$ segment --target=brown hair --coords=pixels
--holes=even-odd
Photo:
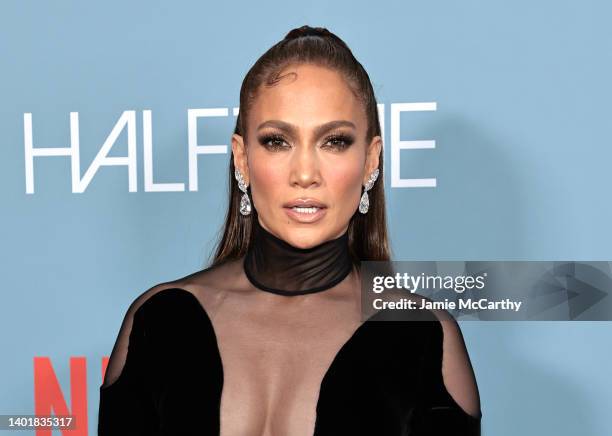
[[[301,63],[314,64],[327,67],[341,73],[358,99],[363,102],[368,122],[366,138],[368,144],[373,137],[381,134],[377,105],[373,89],[368,75],[362,65],[358,62],[345,42],[325,28],[304,25],[289,32],[284,39],[274,45],[259,58],[244,77],[240,92],[240,105],[234,133],[243,136],[246,145],[246,122],[250,108],[261,85],[273,86],[279,79],[279,75],[287,66]],[[359,260],[391,260],[387,232],[384,191],[383,152],[379,158],[379,177],[369,192],[369,210],[365,215],[356,211],[350,221],[348,229],[349,239],[349,250],[355,266],[359,268]],[[242,257],[246,252],[251,242],[253,220],[257,219],[257,212],[253,207],[250,215],[242,216],[239,212],[240,202],[242,194],[235,179],[233,157],[230,155],[229,170],[229,203],[222,237],[217,246],[216,252],[211,266]]]

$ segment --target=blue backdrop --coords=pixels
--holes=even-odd
[[[150,286],[199,270],[207,260],[225,211],[228,152],[241,81],[251,64],[290,29],[304,24],[326,26],[345,40],[370,74],[385,121],[385,179],[392,244],[395,260],[612,260],[612,205],[610,201],[612,146],[609,126],[612,73],[609,1],[411,1],[209,2],[109,1],[103,2],[4,0],[0,6],[0,184],[2,188],[1,239],[2,300],[0,306],[0,414],[34,414],[36,382],[49,387],[55,373],[68,407],[87,407],[89,435],[95,435],[102,357],[109,354],[128,304]],[[612,434],[608,413],[612,405],[610,322],[462,322],[462,327],[479,383],[483,415],[483,436]],[[401,159],[396,161],[401,179],[435,179],[435,187],[392,187],[391,160],[393,140]],[[391,113],[392,104],[421,103],[433,110]],[[427,140],[430,148],[404,149],[399,141]],[[71,396],[71,373],[85,397]],[[95,159],[105,143],[110,148]]]

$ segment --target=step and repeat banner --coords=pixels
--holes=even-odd
[[[158,283],[177,279],[207,266],[226,213],[228,165],[242,79],[257,58],[291,29],[306,24],[326,27],[346,41],[370,75],[376,94],[384,141],[384,180],[393,264],[367,266],[362,301],[399,315],[419,303],[446,309],[458,318],[478,382],[485,436],[570,435],[599,436],[611,434],[612,380],[608,368],[611,360],[612,162],[612,135],[609,126],[612,76],[610,4],[603,1],[518,1],[240,2],[162,1],[108,2],[5,0],[0,5],[0,174],[1,193],[0,408],[3,435],[96,435],[99,387],[125,311],[138,295]],[[61,430],[34,429],[10,417],[35,415],[72,416],[79,425]],[[428,300],[412,301],[421,290]]]

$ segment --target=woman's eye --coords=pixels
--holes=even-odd
[[[329,144],[332,148],[339,149],[344,149],[350,146],[353,142],[353,138],[349,136],[341,135],[336,135],[326,139],[325,145]]]
[[[257,140],[259,140],[260,144],[270,149],[280,149],[287,148],[285,139],[281,136],[275,135],[270,135],[268,136],[263,136]]]
[[[266,135],[257,138],[260,144],[270,150],[281,150],[290,148],[290,146],[287,142],[284,137],[276,134]],[[323,147],[338,150],[342,150],[348,148],[354,141],[353,137],[345,135],[334,135],[328,137],[324,140]]]

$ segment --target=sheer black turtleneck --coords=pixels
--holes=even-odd
[[[267,230],[259,223],[258,219],[254,219],[252,240],[243,263],[245,273],[250,282],[256,287],[266,291],[287,296],[300,295],[327,290],[342,281],[350,272],[352,268],[352,262],[349,252],[347,230],[341,236],[309,248],[298,248],[279,238]]]

